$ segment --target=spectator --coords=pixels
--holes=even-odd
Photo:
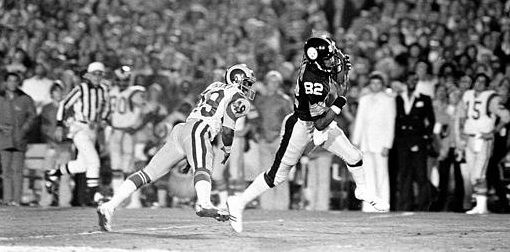
[[[500,176],[500,167],[501,163],[509,151],[509,136],[510,125],[506,124],[502,129],[495,133],[492,154],[489,161],[487,172],[487,185],[489,189],[493,187],[498,198],[494,211],[499,212],[510,212],[510,206],[506,194],[507,190]],[[507,77],[500,82],[497,92],[501,99],[501,104],[508,110],[510,110],[509,90],[510,86],[510,79]],[[496,123],[498,125],[501,119],[497,118]]]
[[[416,63],[415,67],[414,72],[415,70],[417,77],[418,75],[418,83],[416,87],[416,91],[421,94],[423,94],[430,97],[430,98],[434,98],[435,89],[437,82],[437,81],[432,74],[433,68],[432,70],[432,66],[429,61],[424,60],[420,60]]]
[[[424,211],[428,210],[430,202],[430,192],[429,181],[427,175],[427,144],[430,139],[435,122],[435,118],[431,100],[429,96],[418,93],[416,89],[418,81],[418,76],[413,71],[407,74],[406,83],[406,90],[396,98],[396,109],[395,138],[395,148],[397,149],[398,169],[398,188],[399,194],[397,205],[397,210],[404,211],[411,211],[413,210]],[[413,182],[417,182],[418,190],[416,202],[418,206],[414,207],[414,203]]]
[[[260,136],[259,142],[260,166],[263,170],[271,166],[280,142],[280,132],[282,122],[286,116],[292,112],[292,103],[289,97],[282,92],[283,76],[278,72],[273,70],[268,72],[265,77],[265,93],[257,96],[254,103],[259,115],[258,121],[260,122],[258,131]],[[288,181],[286,184],[264,194],[260,198],[260,204],[263,209],[277,209],[284,210],[289,208],[290,199]]]
[[[35,72],[34,76],[28,79],[24,80],[21,89],[33,99],[35,103],[37,113],[40,114],[43,107],[45,105],[52,102],[52,99],[50,95],[50,89],[54,83],[45,76],[47,72],[43,64],[39,63],[35,67]]]
[[[19,89],[21,78],[18,74],[9,72],[4,79],[5,88],[0,95],[0,156],[3,173],[3,201],[10,205],[19,205],[21,202],[21,198],[23,182],[23,171],[25,155],[27,144],[26,134],[31,128],[36,116],[34,101],[29,96]]]
[[[364,155],[365,174],[368,187],[372,194],[390,204],[390,198],[388,168],[388,155],[393,143],[396,112],[395,103],[395,99],[384,92],[385,83],[382,75],[378,73],[372,73],[369,78],[369,83],[370,93],[360,98],[352,137],[352,141],[354,145],[358,146]],[[375,212],[376,210],[370,204],[363,202],[362,211],[367,212]]]
[[[434,136],[440,144],[440,149],[438,159],[439,184],[438,189],[439,192],[437,201],[433,210],[442,211],[447,211],[452,210],[458,212],[463,210],[462,202],[464,193],[462,176],[460,168],[460,161],[459,157],[455,151],[456,146],[455,118],[457,111],[457,106],[460,100],[460,90],[455,90],[447,95],[445,86],[438,86],[436,89],[436,97],[433,102],[434,110],[436,117],[436,124],[434,128]],[[454,197],[452,201],[448,201],[448,197],[450,181],[450,172],[453,165],[454,171]]]

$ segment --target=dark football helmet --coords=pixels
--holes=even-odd
[[[326,36],[310,37],[305,43],[304,48],[304,54],[306,59],[308,63],[313,64],[319,70],[323,72],[330,73],[338,73],[342,71],[344,58],[341,52],[336,46],[335,42],[330,38]]]
[[[132,74],[131,68],[128,66],[121,66],[121,67],[115,70],[114,69],[115,80],[115,84],[122,88],[127,88],[130,84],[130,82]]]
[[[248,68],[246,64],[237,64],[228,68],[225,74],[225,80],[226,84],[235,86],[239,89],[245,94],[248,99],[253,100],[255,96],[255,91],[252,87],[256,80],[253,71],[249,68]]]

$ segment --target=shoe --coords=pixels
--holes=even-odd
[[[476,206],[474,208],[470,210],[465,212],[465,213],[470,215],[481,214],[489,214],[490,212],[486,209],[480,207],[480,208]]]
[[[57,175],[57,170],[47,170],[44,175],[45,181],[45,187],[48,193],[53,194],[53,195],[58,194],[59,181],[60,177],[61,176]]]
[[[477,195],[476,197],[475,195],[476,202],[476,206],[472,209],[466,212],[466,214],[488,214],[489,212],[487,208],[487,197],[482,195]]]
[[[227,199],[227,203],[228,211],[230,215],[230,224],[232,228],[233,228],[235,232],[240,233],[243,231],[243,222],[242,213],[243,215],[244,206],[239,196],[232,196]]]
[[[231,218],[228,212],[220,210],[213,206],[203,206],[199,204],[198,203],[195,207],[196,214],[200,217],[210,217],[222,222],[227,221]]]
[[[355,193],[355,197],[360,200],[361,200],[369,204],[374,207],[374,209],[380,212],[388,212],[390,208],[390,207],[389,203],[385,202],[374,196],[371,196],[363,191],[363,190],[356,188]]]
[[[109,232],[113,229],[111,225],[114,211],[114,209],[107,206],[109,205],[105,203],[98,206],[97,210],[99,225],[101,231]]]

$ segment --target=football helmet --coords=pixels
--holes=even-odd
[[[248,68],[246,64],[237,64],[228,68],[225,74],[225,80],[226,84],[235,86],[243,92],[248,99],[253,100],[255,96],[255,91],[252,87],[256,80],[253,71],[249,68]]]
[[[307,61],[312,64],[316,66],[317,69],[323,72],[330,73],[338,72],[342,71],[343,59],[343,55],[340,51],[336,46],[335,42],[330,38],[326,36],[310,37],[305,43],[304,48],[304,54]]]
[[[115,70],[114,69],[115,80],[116,84],[120,86],[118,87],[125,88],[129,86],[132,74],[131,68],[128,66],[121,66],[121,67]]]

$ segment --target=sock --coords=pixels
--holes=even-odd
[[[112,179],[111,183],[114,194],[116,194],[117,191],[124,180],[124,173],[119,169],[112,169]]]
[[[480,209],[486,210],[487,208],[487,196],[483,195],[476,195],[476,204],[475,208]]]
[[[219,202],[218,205],[219,206],[221,207],[226,206],[226,202],[228,197],[228,191],[224,190],[220,191],[218,193]]]
[[[130,200],[128,206],[127,204],[126,208],[142,208],[142,203],[140,197],[141,199],[141,191],[139,190],[135,190],[130,196]]]
[[[211,190],[211,184],[209,181],[205,180],[200,180],[195,183],[196,195],[197,193],[198,203],[202,206],[211,206],[212,204],[210,200]]]
[[[117,192],[114,195],[111,200],[106,203],[110,206],[115,209],[116,208],[126,199],[134,192],[137,190],[137,187],[133,181],[129,179],[128,179],[124,181],[124,183],[118,188]]]
[[[355,183],[356,183],[356,187],[357,189],[359,188],[365,191],[366,183],[364,170],[362,166],[358,166],[354,167],[348,167],[348,169],[350,172],[352,176]]]
[[[266,182],[264,178],[264,173],[261,173],[260,175],[256,177],[254,181],[250,185],[241,195],[242,204],[245,205],[250,202],[269,189],[270,189],[269,185]]]
[[[158,203],[160,207],[167,207],[168,204],[167,199],[167,190],[163,189],[158,189],[157,191],[158,199]]]
[[[98,190],[98,186],[88,186],[87,189],[88,204],[95,202],[95,201],[94,197],[96,193]],[[87,185],[88,183],[88,178],[87,180]]]

